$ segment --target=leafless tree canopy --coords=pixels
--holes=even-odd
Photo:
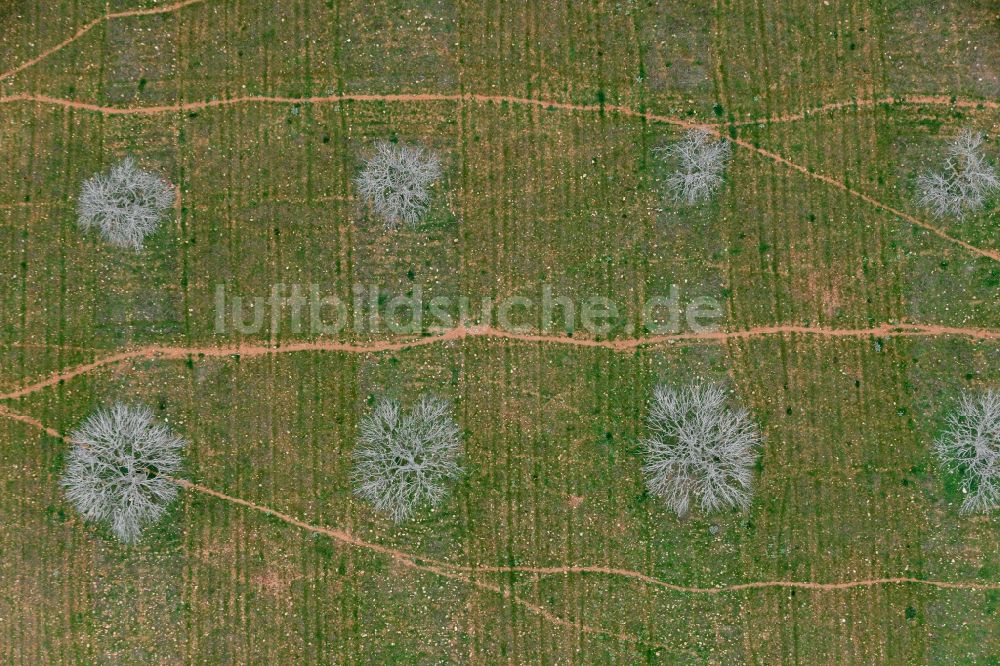
[[[984,135],[965,128],[949,146],[945,169],[940,172],[929,172],[917,177],[920,205],[930,210],[938,217],[949,215],[960,217],[967,211],[975,212],[983,208],[988,197],[1000,188],[1000,182],[993,167],[987,163],[982,147]]]
[[[446,483],[460,475],[461,471],[458,461],[461,451],[459,429],[450,412],[450,405],[445,401],[424,394],[408,412],[396,401],[384,397],[359,424],[359,442],[354,454],[355,466],[352,474],[356,494],[373,504],[378,511],[385,513],[398,522],[407,518],[421,505],[437,506],[446,495]]]
[[[166,426],[155,423],[149,408],[118,403],[109,409],[102,409],[91,416],[71,435],[72,444],[62,482],[67,498],[87,521],[106,522],[121,541],[131,543],[138,540],[144,527],[159,520],[165,512],[165,507],[177,496],[178,486],[168,478],[179,470],[182,462],[181,455],[185,442],[173,434]]]
[[[441,176],[441,166],[438,157],[419,146],[397,145],[387,141],[378,141],[375,145],[375,153],[366,163],[356,182],[359,192],[388,226],[395,226],[400,223],[415,224],[425,215],[429,201],[429,187]]]
[[[96,227],[107,242],[120,247],[129,247],[137,251],[141,250],[144,239],[156,230],[162,219],[163,213],[173,205],[175,194],[170,184],[155,174],[138,168],[133,157],[127,157],[105,174],[98,174],[84,182],[78,203],[79,225],[84,229]]]
[[[691,385],[677,390],[662,385],[655,389],[648,419],[649,436],[641,442],[644,453],[644,470],[650,493],[663,499],[678,516],[685,515],[694,501],[703,511],[710,512],[733,507],[748,507],[751,496],[752,469],[761,437],[746,411],[727,408],[724,390],[718,386]]]
[[[723,181],[723,174],[728,163],[731,152],[730,144],[724,140],[715,140],[708,130],[701,128],[688,130],[681,141],[656,150],[657,155],[675,163],[677,169],[666,179],[667,187],[675,199],[691,205],[707,199],[719,188]]]
[[[943,463],[962,475],[966,497],[962,506],[962,512],[988,512],[1000,506],[1000,391],[991,389],[978,396],[967,395],[963,397],[958,409],[950,415],[945,430],[935,443],[935,449]]]

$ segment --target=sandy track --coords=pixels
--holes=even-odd
[[[458,567],[459,570],[481,573],[524,573],[540,575],[598,574],[635,579],[642,583],[672,591],[693,594],[718,594],[748,590],[774,588],[791,588],[824,591],[832,591],[888,585],[903,585],[910,584],[923,585],[943,589],[960,589],[981,591],[1000,590],[1000,583],[953,582],[932,580],[909,577],[892,577],[865,579],[828,583],[784,580],[766,581],[758,581],[709,587],[684,586],[671,583],[634,571],[603,566],[515,567],[487,567]]]
[[[625,106],[597,104],[586,105],[498,95],[466,94],[432,94],[340,95],[305,97],[300,98],[256,95],[169,105],[142,107],[111,107],[48,96],[23,93],[0,98],[0,103],[23,101],[52,104],[111,115],[145,115],[196,110],[247,102],[297,104],[338,103],[348,101],[413,102],[452,101],[471,101],[487,103],[505,103],[584,112],[609,112],[687,128],[703,126],[719,138],[728,136],[722,125],[698,123],[660,114],[636,110]],[[830,185],[960,246],[976,255],[1000,261],[1000,251],[980,248],[949,235],[943,230],[860,192],[833,178],[813,172],[775,153],[734,138],[733,143]],[[833,102],[811,110],[765,119],[738,122],[733,125],[767,122],[788,122],[802,119],[811,113],[836,110],[852,106],[868,106],[897,101],[911,104],[948,105],[963,108],[1000,108],[1000,103],[992,101],[958,100],[945,96],[906,95],[901,96]],[[170,13],[205,0],[183,0],[173,4],[155,8],[130,10],[106,14],[86,24],[64,41],[0,75],[2,81],[39,62],[83,36],[97,25],[115,18]]]
[[[914,225],[927,230],[946,241],[956,244],[973,254],[991,259],[1000,262],[1000,251],[975,246],[950,235],[941,229],[901,210],[885,204],[874,198],[857,190],[852,189],[844,183],[829,176],[812,171],[774,152],[761,148],[741,139],[728,138],[731,142],[745,148],[796,171],[808,177],[816,179],[857,198],[877,208],[890,213]],[[719,132],[715,132],[717,136],[721,136]]]
[[[328,537],[343,544],[369,550],[389,557],[402,566],[462,582],[482,590],[495,593],[553,624],[574,629],[582,633],[613,638],[625,642],[662,648],[672,651],[688,651],[680,648],[642,639],[627,633],[609,631],[578,622],[565,619],[540,606],[531,603],[513,594],[512,590],[468,576],[464,568],[447,564],[443,562],[363,540],[343,530],[311,524],[279,511],[244,499],[235,497],[183,479],[174,479],[175,483],[186,489],[265,514],[301,529]]]
[[[197,111],[246,103],[300,105],[334,104],[348,102],[405,103],[460,102],[474,102],[486,104],[507,104],[577,112],[608,112],[686,128],[711,127],[702,123],[692,122],[670,116],[640,111],[620,105],[580,104],[503,95],[442,93],[356,94],[341,94],[299,97],[252,95],[152,106],[121,107],[102,105],[39,94],[20,93],[1,97],[0,103],[32,102],[94,112],[106,115],[158,115],[172,113]]]
[[[981,329],[912,324],[886,325],[871,328],[843,329],[789,325],[768,326],[728,332],[722,331],[666,335],[643,338],[598,340],[561,336],[511,332],[491,327],[456,327],[439,334],[399,341],[375,341],[366,344],[330,341],[311,341],[288,343],[277,346],[250,344],[226,346],[188,347],[153,345],[117,353],[55,373],[45,378],[0,395],[0,401],[17,399],[99,369],[133,360],[148,359],[176,360],[195,356],[214,357],[239,356],[244,357],[313,351],[320,351],[369,354],[389,352],[470,338],[489,338],[605,349],[621,352],[630,352],[645,347],[676,343],[709,342],[722,343],[733,340],[796,334],[838,338],[857,338],[895,336],[911,337],[956,336],[982,340],[1000,340],[1000,330]]]
[[[804,119],[809,115],[848,108],[872,107],[881,104],[903,104],[948,106],[967,109],[984,108],[993,110],[1000,109],[1000,102],[989,100],[975,100],[956,98],[944,95],[901,95],[878,98],[864,98],[832,102],[796,113],[784,114],[780,116],[737,121],[730,123],[713,123],[720,126],[791,122]],[[101,23],[115,19],[171,13],[193,5],[200,4],[206,0],[181,0],[171,4],[153,8],[126,10],[109,13],[89,21],[66,39],[40,53],[34,57],[0,74],[1,82],[42,61],[81,38]],[[603,109],[625,115],[644,117],[648,119],[692,128],[695,123],[665,116],[637,111],[626,107],[614,105],[574,105],[510,97],[505,100],[520,104],[531,103],[547,107],[580,110],[594,110]],[[481,101],[498,99],[492,96],[476,95],[467,96],[457,95],[442,96],[433,95],[437,99],[450,98],[458,100],[469,98]],[[363,96],[356,96],[360,100],[370,97],[378,97],[385,101],[390,101],[384,96]],[[280,98],[261,98],[256,101],[275,101]],[[405,96],[415,102],[415,96]],[[305,98],[318,101],[324,98]]]
[[[471,574],[522,573],[540,575],[598,574],[633,579],[641,583],[680,593],[717,595],[728,592],[773,588],[792,588],[822,591],[834,591],[888,585],[922,585],[942,589],[984,591],[1000,589],[1000,583],[931,580],[912,577],[886,577],[827,583],[787,580],[757,581],[707,587],[677,585],[633,570],[604,566],[571,565],[543,567],[521,566],[461,566],[365,540],[345,530],[312,524],[272,508],[183,479],[171,479],[183,488],[267,515],[304,530],[326,536],[343,544],[368,550],[391,558],[404,566],[458,580],[501,595],[559,625],[572,627],[587,633],[610,635],[628,642],[643,642],[633,636],[608,632],[569,621],[554,615],[544,609],[519,599],[506,589],[471,578]],[[47,426],[37,419],[0,406],[0,415],[35,427],[58,439],[69,442],[70,438]]]
[[[50,436],[69,442],[69,438],[58,431],[45,425],[39,420],[24,414],[19,413],[8,409],[0,404],[0,416],[26,424],[41,430]]]
[[[361,539],[344,530],[310,524],[279,511],[241,498],[234,497],[188,480],[172,478],[173,482],[186,489],[271,516],[301,529],[328,537],[343,544],[372,551],[389,557],[404,567],[426,572],[467,584],[482,590],[497,594],[555,625],[567,627],[586,634],[614,638],[624,642],[661,648],[671,651],[688,651],[680,648],[642,639],[628,633],[608,631],[600,628],[563,618],[540,606],[531,603],[519,597],[506,588],[471,577],[459,568],[431,558],[419,556]],[[71,438],[45,425],[37,419],[0,406],[0,416],[21,422],[41,430],[53,437],[71,444]]]
[[[927,580],[908,577],[879,578],[831,583],[800,581],[759,581],[705,588],[676,585],[635,571],[601,566],[521,567],[460,567],[362,540],[346,531],[309,524],[279,511],[178,478],[175,482],[186,489],[275,517],[297,528],[324,535],[347,545],[368,549],[388,556],[407,567],[425,571],[496,593],[554,624],[590,634],[614,637],[623,641],[651,645],[673,650],[678,648],[647,642],[628,634],[610,632],[559,617],[512,594],[510,590],[469,577],[462,573],[528,573],[538,575],[601,574],[635,579],[643,583],[678,592],[708,594],[775,587],[820,590],[837,590],[895,584],[921,584],[943,589],[986,590],[1000,589],[1000,584]],[[982,339],[997,339],[996,331],[930,326],[881,327],[872,329],[840,330],[790,326],[776,326],[731,333],[688,334],[621,341],[597,341],[479,329],[458,328],[438,336],[398,343],[373,343],[368,346],[336,343],[298,343],[277,348],[260,346],[189,349],[173,347],[150,347],[114,355],[77,367],[16,392],[0,396],[0,400],[15,398],[104,366],[137,358],[180,358],[196,353],[208,356],[273,354],[282,351],[324,350],[369,353],[403,349],[446,340],[482,336],[626,350],[659,343],[692,340],[725,340],[771,334],[799,333],[845,337],[880,335],[959,335]],[[313,103],[353,101],[469,101],[531,105],[549,109],[610,112],[688,128],[701,124],[615,105],[582,105],[504,96],[427,94],[423,95],[354,95],[330,97],[289,98],[256,96],[137,109],[120,109],[38,95],[16,95],[0,98],[0,102],[32,101],[109,114],[150,114],[193,110],[242,102]],[[852,189],[837,180],[810,171],[770,151],[736,139],[734,143],[813,178],[825,182],[981,256],[1000,261],[1000,253],[978,248],[946,234],[940,229]],[[945,97],[904,96],[831,103],[795,114],[730,123],[736,125],[797,121],[813,114],[853,107],[869,107],[884,103],[951,105],[962,108],[1000,108],[998,102],[955,100]],[[67,39],[2,74],[1,82],[40,62],[80,38],[102,22],[117,18],[168,13],[205,0],[184,0],[167,6],[110,13],[88,22]],[[69,441],[68,437],[29,416],[0,407],[0,415],[36,427],[50,436]],[[715,136],[723,136],[720,131],[712,129]]]
[[[81,27],[72,35],[65,40],[42,52],[33,58],[15,67],[0,74],[0,81],[5,80],[38,63],[81,38],[97,26],[109,20],[120,18],[170,13],[191,5],[198,4],[206,0],[183,0],[172,4],[154,8],[127,10],[107,14],[92,20]]]
[[[49,104],[110,115],[151,115],[175,112],[187,112],[242,103],[317,104],[355,101],[368,102],[454,102],[463,101],[499,104],[505,103],[581,112],[609,112],[687,128],[702,127],[718,138],[727,138],[734,144],[796,171],[807,177],[818,180],[928,231],[949,242],[958,245],[973,254],[1000,262],[1000,251],[975,246],[950,235],[940,228],[882,202],[849,186],[835,178],[812,171],[772,151],[758,147],[747,141],[729,137],[724,127],[693,122],[669,116],[641,111],[618,105],[578,104],[499,95],[463,94],[364,94],[303,97],[291,97],[255,95],[145,107],[113,107],[53,97],[46,95],[21,93],[0,98],[0,103],[29,102]]]
[[[878,98],[865,98],[833,102],[794,113],[785,114],[778,116],[728,122],[713,123],[717,126],[738,126],[783,123],[799,121],[811,116],[839,110],[855,108],[868,108],[884,104],[898,104],[932,106],[944,106],[965,109],[982,109],[996,110],[1000,109],[1000,102],[990,100],[954,99],[948,96],[912,95],[901,95]]]

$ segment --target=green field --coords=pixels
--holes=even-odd
[[[210,489],[407,554],[408,559],[348,544],[191,489],[138,545],[128,547],[76,516],[58,486],[67,443],[25,422],[0,417],[0,662],[14,664],[101,663],[629,663],[1000,664],[1000,519],[960,515],[960,484],[941,470],[929,447],[961,392],[1000,384],[1000,342],[961,335],[825,335],[790,333],[615,349],[475,336],[387,352],[310,351],[213,357],[198,353],[210,347],[317,340],[306,332],[216,333],[214,291],[265,297],[273,284],[315,284],[347,301],[355,283],[454,298],[537,297],[545,284],[567,297],[606,296],[622,306],[612,340],[638,337],[643,300],[679,284],[684,295],[719,299],[725,332],[789,324],[835,330],[914,324],[1000,331],[1000,260],[974,253],[856,195],[862,193],[988,253],[1000,253],[996,204],[962,221],[933,219],[914,205],[914,177],[937,162],[945,142],[964,126],[986,132],[990,156],[1000,159],[1000,12],[991,0],[738,0],[647,2],[397,2],[194,0],[177,7],[140,0],[5,0],[0,11],[0,406],[66,434],[99,406],[118,399],[142,400],[189,441],[186,477]],[[765,437],[751,510],[679,520],[645,490],[636,446],[654,385],[722,381],[748,406]],[[406,397],[427,389],[454,401],[463,432],[468,472],[440,509],[396,526],[352,495],[349,474],[358,418],[381,393]],[[179,186],[179,206],[141,253],[115,249],[76,227],[80,183],[128,153]],[[387,231],[357,199],[352,182],[372,141],[383,138],[422,142],[442,156],[444,169],[427,217],[419,226]],[[682,128],[640,113],[708,123],[751,147],[735,146],[724,187],[709,204],[690,210],[665,199],[655,149],[681,137]],[[900,577],[995,586],[992,590],[887,582],[840,589],[773,587],[680,592],[618,573],[530,573],[511,568],[600,566],[700,589],[763,581],[830,583]],[[152,344],[192,350],[182,359],[139,356],[9,396],[77,366]],[[780,118],[827,104],[910,95],[990,101],[994,104],[863,103],[795,119]],[[106,14],[118,12],[28,67],[17,69]],[[337,339],[367,345],[394,338],[344,332]],[[204,108],[199,103],[250,96],[295,99],[244,101]],[[751,148],[755,146],[807,169],[804,174]],[[410,96],[337,102],[336,95]],[[587,337],[564,323],[557,336]]]

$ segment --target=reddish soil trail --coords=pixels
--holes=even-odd
[[[21,422],[41,430],[52,437],[69,442],[69,438],[58,431],[45,425],[39,420],[24,414],[19,413],[8,409],[0,404],[0,417],[7,418],[16,421]]]
[[[729,138],[731,142],[761,155],[775,162],[783,165],[804,175],[821,181],[855,197],[877,208],[890,213],[914,225],[927,230],[946,241],[956,244],[973,254],[991,259],[1000,262],[1000,251],[977,247],[950,235],[941,229],[894,207],[885,204],[874,198],[857,190],[852,189],[842,182],[831,177],[812,171],[773,152],[756,146],[744,140]],[[720,132],[715,131],[716,136],[722,136]]]
[[[191,5],[198,4],[206,0],[183,0],[172,4],[151,8],[127,10],[111,13],[98,17],[83,25],[70,37],[17,66],[0,74],[0,81],[5,80],[36,64],[81,38],[94,28],[110,19],[170,13]]]
[[[0,349],[6,348],[15,349],[35,349],[54,350],[73,351],[91,353],[101,353],[108,350],[97,347],[86,347],[71,345],[65,345],[57,343],[46,343],[18,342],[5,342],[0,345]]]
[[[922,585],[943,589],[986,591],[1000,589],[1000,583],[943,581],[906,577],[887,577],[828,583],[786,580],[760,581],[705,587],[677,585],[633,570],[603,566],[568,565],[543,567],[521,566],[461,566],[367,541],[344,530],[312,524],[272,508],[239,498],[187,480],[170,479],[183,488],[268,515],[298,528],[328,537],[346,545],[364,549],[386,556],[406,567],[428,572],[459,581],[499,594],[557,624],[574,628],[584,632],[613,636],[627,642],[643,642],[633,636],[609,632],[566,620],[511,594],[509,590],[472,578],[468,574],[522,573],[540,575],[596,574],[628,578],[653,586],[681,593],[715,595],[746,590],[774,588],[793,588],[823,591],[833,591],[887,585]],[[13,419],[35,427],[58,439],[70,442],[70,438],[47,426],[35,418],[15,412],[0,406],[0,416]]]
[[[102,367],[126,361],[137,357],[134,352],[122,352],[99,359],[93,362],[80,365],[52,375],[45,379],[36,382],[1,396],[0,399],[14,399],[22,397],[37,391],[60,383]]]
[[[474,95],[364,95],[336,97],[314,97],[301,99],[266,97],[235,98],[221,103],[235,103],[239,101],[275,101],[313,103],[355,99],[359,101],[393,101],[394,97],[401,101],[439,101],[446,100],[505,101],[518,104],[529,104],[551,108],[582,111],[603,110],[686,127],[694,127],[700,124],[675,118],[636,110],[618,105],[578,105],[513,97]],[[954,98],[943,95],[903,95],[878,98],[864,98],[834,102],[800,112],[770,118],[754,119],[716,125],[743,125],[765,123],[790,122],[801,120],[809,115],[851,107],[869,107],[881,104],[906,103],[904,104],[950,106],[958,108],[977,108],[1000,109],[1000,102],[989,100],[973,100]],[[17,66],[0,74],[0,81],[6,80],[42,61],[81,38],[98,25],[114,19],[171,13],[193,5],[200,4],[206,0],[182,0],[165,6],[111,12],[89,21],[67,38]],[[81,105],[76,108],[102,111],[106,113],[116,113],[122,110],[92,105]],[[173,110],[186,110],[188,105],[178,107],[150,107],[149,113],[158,113]],[[77,103],[38,95],[35,100],[76,105]],[[23,100],[30,97],[14,96]],[[204,106],[190,108],[208,108]]]
[[[736,121],[732,122],[714,123],[715,126],[739,126],[781,123],[800,121],[812,115],[853,108],[868,108],[884,104],[902,104],[918,106],[944,106],[963,109],[981,109],[996,110],[1000,109],[1000,102],[989,100],[978,100],[953,98],[946,96],[912,95],[903,95],[878,98],[865,98],[833,102],[796,113],[785,114],[778,116]]]
[[[682,333],[643,338],[599,340],[562,336],[512,332],[490,327],[456,327],[439,334],[397,341],[375,341],[368,344],[330,341],[307,341],[283,344],[279,346],[252,344],[225,346],[184,347],[153,345],[117,353],[55,373],[46,378],[0,395],[0,400],[14,400],[104,367],[139,359],[178,360],[193,356],[216,357],[237,356],[246,357],[312,351],[322,351],[367,354],[397,351],[446,342],[478,337],[607,349],[620,352],[628,352],[645,347],[676,343],[705,342],[723,343],[729,340],[795,334],[840,338],[857,338],[895,336],[911,337],[958,336],[981,340],[1000,340],[1000,330],[981,329],[912,324],[886,325],[871,328],[839,329],[793,325],[779,325],[753,328],[739,331],[712,331],[696,333]]]
[[[720,594],[755,589],[780,588],[790,588],[831,591],[887,585],[902,585],[909,584],[924,585],[944,589],[960,589],[980,591],[1000,590],[1000,583],[953,582],[922,579],[911,577],[893,577],[866,579],[829,583],[781,580],[775,581],[758,581],[710,587],[698,587],[678,585],[631,570],[600,566],[574,566],[540,567],[519,566],[511,567],[488,567],[454,567],[459,570],[480,573],[524,573],[542,575],[600,574],[634,579],[648,585],[678,592],[694,594]]]
[[[232,496],[184,479],[170,478],[174,483],[186,489],[271,516],[286,523],[307,531],[323,535],[346,545],[369,550],[389,557],[405,567],[430,573],[467,584],[482,590],[497,594],[555,625],[567,627],[586,634],[614,638],[624,642],[661,648],[671,651],[687,651],[681,648],[642,639],[627,633],[610,631],[578,622],[565,619],[540,606],[531,603],[515,595],[507,588],[473,578],[455,567],[428,557],[418,556],[396,549],[361,539],[343,530],[310,524],[279,511],[244,499]],[[30,425],[55,438],[71,443],[70,437],[46,426],[38,419],[0,407],[0,416]]]
[[[680,334],[625,340],[591,340],[503,331],[490,328],[455,328],[435,336],[398,342],[374,342],[366,344],[327,342],[301,342],[276,347],[260,345],[193,348],[153,346],[118,353],[56,374],[18,390],[0,396],[0,400],[15,399],[105,366],[136,359],[176,359],[196,355],[219,357],[237,354],[251,356],[300,351],[337,351],[355,353],[381,353],[474,336],[601,348],[624,351],[660,344],[691,341],[723,341],[771,335],[800,334],[840,337],[955,335],[987,340],[1000,339],[1000,331],[923,325],[884,326],[866,329],[832,329],[789,325],[754,328],[743,331]],[[183,488],[271,516],[297,528],[328,537],[344,544],[382,554],[406,567],[451,579],[500,595],[549,622],[584,633],[673,650],[679,649],[568,620],[512,594],[508,589],[474,578],[473,574],[512,573],[543,575],[593,574],[624,577],[675,592],[713,595],[750,589],[789,588],[829,591],[888,585],[923,585],[942,589],[999,590],[1000,583],[954,582],[902,577],[890,577],[828,583],[801,581],[757,581],[712,587],[695,587],[672,584],[636,571],[603,566],[570,565],[550,567],[458,566],[363,540],[344,530],[310,524],[280,511],[182,479],[173,480]],[[1000,102],[953,99],[949,97],[913,95],[834,102],[797,113],[767,118],[708,125],[616,105],[576,104],[497,95],[451,94],[345,95],[295,98],[287,97],[249,96],[162,106],[123,108],[98,105],[41,95],[18,94],[0,98],[0,103],[23,101],[50,104],[111,115],[150,115],[198,110],[243,103],[315,104],[348,102],[470,102],[523,105],[577,112],[607,112],[685,128],[706,127],[717,137],[726,136],[719,128],[732,125],[794,122],[815,114],[855,107],[870,107],[882,104],[941,105],[962,108],[1000,109]],[[928,231],[977,255],[1000,261],[1000,252],[973,246],[928,223],[866,195],[829,176],[816,173],[772,152],[742,140],[732,139],[733,143],[807,176],[819,180]],[[183,0],[166,6],[109,13],[85,24],[65,40],[0,75],[0,81],[8,80],[76,41],[102,23],[111,19],[169,13],[206,0]],[[69,441],[69,437],[31,417],[0,406],[0,416],[30,425],[59,440]]]
[[[156,115],[181,112],[188,112],[247,103],[295,105],[332,104],[347,102],[409,103],[454,102],[474,102],[486,104],[507,104],[577,112],[608,112],[630,117],[643,118],[652,122],[664,123],[686,128],[707,127],[704,124],[616,105],[580,104],[503,95],[430,93],[368,94],[338,94],[322,96],[291,97],[283,96],[250,95],[164,105],[127,107],[108,106],[55,97],[42,94],[19,93],[0,97],[0,103],[31,102],[59,106],[109,115]]]
[[[619,105],[577,104],[499,95],[467,94],[369,94],[318,96],[301,98],[255,95],[169,105],[142,107],[111,107],[42,95],[22,94],[0,97],[0,103],[23,101],[52,104],[111,115],[145,115],[196,110],[247,102],[295,104],[336,103],[350,101],[406,102],[469,101],[495,104],[506,103],[581,112],[604,111],[687,128],[705,127],[717,137],[726,137],[719,124],[698,123],[674,117],[642,111]],[[817,179],[926,230],[977,255],[1000,262],[1000,251],[980,248],[951,236],[941,229],[864,194],[831,177],[815,173],[775,153],[738,139],[732,139],[733,143],[795,170],[809,177]],[[869,107],[881,103],[896,103],[946,105],[962,108],[1000,108],[1000,103],[993,101],[959,100],[944,96],[918,95],[904,95],[897,97],[873,98],[829,103],[814,110],[779,116],[769,120],[743,121],[732,124],[737,125],[765,122],[788,122],[803,119],[809,114],[855,106]],[[154,8],[129,10],[106,14],[87,23],[67,39],[12,69],[0,74],[0,82],[43,60],[81,37],[101,23],[118,18],[170,13],[206,0],[183,0],[173,4]]]
[[[463,94],[363,94],[304,97],[289,97],[254,95],[167,105],[140,107],[112,107],[36,94],[21,93],[0,98],[0,103],[27,102],[50,104],[111,115],[147,115],[198,110],[243,103],[317,104],[353,101],[370,102],[451,102],[466,101],[499,104],[505,103],[571,111],[588,112],[601,111],[645,119],[650,122],[664,123],[686,128],[702,127],[718,138],[726,138],[737,145],[811,178],[819,180],[867,203],[926,230],[977,255],[1000,262],[1000,251],[980,248],[954,237],[937,227],[852,188],[835,178],[814,172],[774,152],[756,146],[746,140],[730,138],[722,126],[694,122],[650,112],[643,112],[623,106],[559,102],[499,95]]]
[[[663,648],[672,651],[682,650],[676,647],[645,640],[626,633],[609,631],[563,618],[543,608],[514,595],[509,589],[471,577],[463,573],[463,569],[439,561],[363,540],[345,531],[311,524],[279,511],[244,499],[235,497],[183,479],[173,479],[180,487],[265,514],[304,530],[329,537],[343,544],[369,550],[389,557],[404,567],[426,572],[474,586],[479,589],[497,594],[555,625],[566,627],[588,634],[614,638],[624,642]]]

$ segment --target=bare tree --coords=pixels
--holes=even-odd
[[[107,242],[119,247],[130,247],[137,252],[141,250],[144,239],[156,230],[163,217],[163,213],[173,205],[175,196],[174,188],[165,180],[151,172],[140,169],[133,158],[129,156],[113,167],[108,174],[97,174],[84,182],[78,203],[79,225],[84,229],[96,227]]]
[[[936,441],[934,447],[943,464],[959,473],[963,480],[963,491],[966,495],[961,509],[963,513],[976,512],[988,512],[1000,506],[1000,391],[990,389],[979,396],[964,395],[956,411],[949,416],[945,430]]]
[[[949,146],[944,172],[928,172],[918,177],[917,186],[919,193],[918,204],[932,211],[938,217],[951,215],[961,218],[967,210],[974,212],[982,209],[988,197],[1000,187],[1000,182],[994,169],[987,161],[981,149],[985,136],[964,128]]]
[[[361,195],[389,227],[402,223],[415,224],[425,215],[429,202],[429,187],[441,176],[441,166],[438,157],[421,146],[397,145],[387,141],[378,141],[375,145],[375,152],[367,161],[364,168],[355,181]]]
[[[181,468],[181,454],[186,442],[173,434],[168,427],[153,422],[153,413],[146,407],[117,403],[109,409],[101,409],[88,418],[71,436],[72,443],[62,481],[68,499],[86,520],[107,523],[120,541],[131,543],[138,540],[144,527],[159,520],[164,514],[167,506],[177,495],[178,487],[170,477]]]
[[[730,158],[731,148],[729,142],[723,139],[715,140],[712,134],[705,128],[695,128],[688,131],[681,141],[655,150],[655,155],[675,163],[677,169],[666,179],[667,187],[677,201],[684,201],[690,206],[707,199],[722,185],[724,172]]]
[[[727,407],[724,389],[718,386],[690,385],[677,390],[661,385],[655,389],[647,421],[650,435],[640,443],[644,453],[644,468],[650,493],[665,500],[668,506],[680,516],[686,515],[692,502],[697,502],[703,511],[708,512],[734,507],[746,508],[750,503],[752,470],[761,436],[745,410],[734,410]]]
[[[459,429],[452,416],[448,402],[424,394],[409,411],[404,411],[399,402],[386,398],[381,399],[370,414],[363,418],[359,425],[359,442],[354,454],[355,465],[352,476],[355,486],[355,493],[398,522],[407,518],[421,505],[437,506],[446,495],[446,482],[458,477],[462,471],[458,461],[461,451]]]

